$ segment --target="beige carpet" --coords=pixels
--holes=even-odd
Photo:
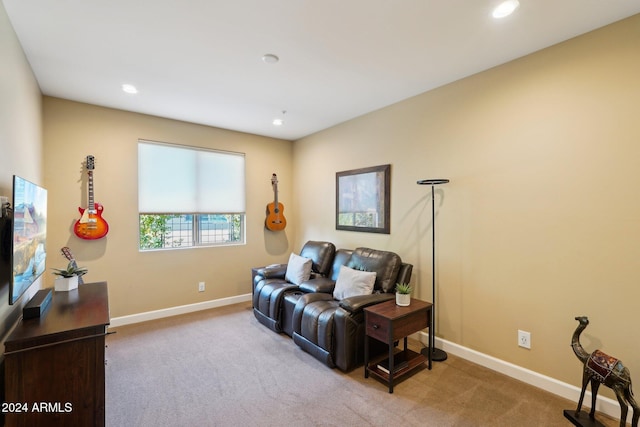
[[[423,369],[396,386],[390,395],[386,386],[373,378],[364,379],[362,367],[347,374],[327,367],[297,347],[289,337],[272,332],[256,321],[248,303],[112,329],[118,333],[108,336],[106,413],[108,426],[360,426],[570,426],[561,411],[575,407],[574,403],[453,356],[444,362],[435,363],[432,370]],[[607,426],[617,426],[617,422],[599,414],[597,418]],[[410,347],[419,352],[420,343],[410,341]]]

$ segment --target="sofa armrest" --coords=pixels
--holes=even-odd
[[[299,289],[306,293],[323,293],[332,294],[335,286],[335,281],[325,277],[317,277],[306,281],[300,284]]]
[[[395,294],[391,293],[380,293],[378,294],[362,295],[350,297],[342,299],[339,304],[339,306],[354,315],[366,307],[390,300],[395,298]]]
[[[256,275],[261,277],[265,279],[269,279],[274,278],[284,279],[286,274],[287,264],[274,264],[259,268],[256,271]]]

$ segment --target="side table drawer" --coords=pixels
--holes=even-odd
[[[389,320],[386,318],[375,313],[365,312],[365,316],[366,332],[367,335],[385,343],[388,342],[389,336]]]
[[[427,309],[413,312],[406,316],[393,321],[394,328],[392,337],[394,341],[412,334],[420,330],[425,329],[428,325]]]

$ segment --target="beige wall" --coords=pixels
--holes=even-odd
[[[290,224],[296,222],[295,210],[289,204],[292,199],[292,142],[284,141],[68,101],[45,96],[43,103],[44,118],[45,164],[44,178],[49,191],[49,223],[48,246],[50,267],[64,266],[66,261],[61,256],[56,258],[62,246],[69,246],[81,265],[89,268],[86,281],[107,280],[109,284],[111,317],[117,317],[250,293],[250,267],[286,260],[292,248],[292,232],[290,228],[280,233],[264,231],[265,207],[273,198],[270,174],[277,172],[279,180],[280,199],[285,205],[285,214]],[[137,139],[160,141],[246,153],[247,211],[247,244],[240,246],[145,252],[138,251],[137,170]],[[81,240],[72,233],[73,225],[79,218],[78,207],[87,205],[86,176],[82,163],[88,154],[95,156],[95,201],[104,205],[103,218],[110,224],[109,234],[103,239],[92,241]],[[199,281],[206,282],[206,292],[198,293]],[[47,277],[47,285],[53,285],[53,277]]]
[[[11,201],[14,173],[41,185],[42,165],[41,100],[39,88],[6,14],[4,7],[0,2],[0,57],[2,61],[0,68],[0,195],[7,196]],[[13,306],[9,305],[8,287],[0,287],[0,337],[4,336],[21,314],[20,308],[41,285],[40,279],[21,300]]]
[[[570,383],[579,384],[582,370],[569,345],[578,315],[588,315],[592,322],[581,339],[588,351],[600,348],[624,360],[640,382],[640,343],[637,338],[640,291],[640,119],[640,15],[364,116],[294,143],[294,169],[297,248],[308,239],[329,239],[344,247],[368,246],[396,251],[415,267],[413,280],[418,298],[431,300],[431,218],[430,187],[415,185],[420,178],[449,178],[451,183],[437,188],[438,337]],[[339,171],[391,163],[391,235],[335,231],[335,173]],[[517,347],[517,329],[532,332],[532,350]]]
[[[40,182],[42,169],[41,116],[41,98],[38,85],[6,14],[4,6],[0,3],[0,55],[3,63],[0,69],[0,195],[12,196],[12,175],[17,174],[36,183]]]

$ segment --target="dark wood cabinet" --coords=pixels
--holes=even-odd
[[[3,405],[6,426],[105,426],[105,338],[110,320],[107,283],[101,282],[81,285],[78,289],[67,292],[54,292],[50,305],[41,317],[20,321],[5,343],[5,401]]]

